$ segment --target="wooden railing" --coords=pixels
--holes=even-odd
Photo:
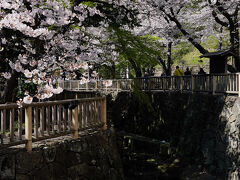
[[[172,90],[186,92],[206,92],[214,94],[219,93],[236,94],[240,96],[240,82],[239,84],[240,78],[240,73],[235,73],[233,74],[210,74],[203,75],[181,76],[175,76],[157,77],[139,78],[135,79],[134,83],[140,87],[140,89],[144,90],[159,91],[167,91]]]
[[[25,143],[28,151],[32,151],[32,142],[73,133],[73,138],[78,138],[78,130],[88,129],[96,127],[100,127],[105,130],[106,128],[106,98],[88,98],[86,99],[79,99],[56,101],[43,102],[33,103],[29,105],[24,104],[22,108],[18,108],[17,104],[4,104],[0,105],[1,120],[0,128],[1,126],[1,142],[0,147],[6,147]]]
[[[131,79],[119,79],[117,80],[111,80],[111,86],[106,85],[106,82],[109,80],[100,80],[92,82],[89,82],[82,84],[81,81],[77,80],[68,80],[58,84],[58,86],[62,87],[62,88],[67,90],[86,91],[95,91],[99,90],[112,91],[128,91],[132,88],[132,84],[133,80]]]
[[[149,77],[137,78],[133,80],[129,79],[112,80],[112,86],[108,87],[104,86],[104,80],[84,84],[80,84],[80,80],[75,80],[65,81],[58,85],[65,89],[70,90],[83,91],[100,90],[127,91],[131,90],[133,86],[137,86],[141,89],[147,91],[170,91],[193,92],[206,92],[214,94],[219,93],[236,94],[240,96],[240,73],[236,73],[232,74],[210,74],[202,75],[180,76],[174,76],[154,77],[156,76]]]

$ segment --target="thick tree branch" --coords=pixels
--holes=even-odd
[[[195,47],[203,54],[207,53],[208,51],[204,48],[197,42],[193,38],[183,27],[176,17],[174,16],[172,16],[164,11],[164,9],[161,10],[165,13],[165,14],[171,21],[175,22],[175,23],[180,31],[181,31],[183,35],[187,38],[189,42],[191,42],[194,47]]]
[[[222,21],[218,18],[217,14],[213,9],[212,14],[216,22],[223,26],[228,28],[228,23]]]

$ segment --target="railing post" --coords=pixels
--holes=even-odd
[[[73,89],[72,88],[72,81],[70,79],[69,90]]]
[[[107,130],[107,113],[106,100],[106,96],[103,101],[102,108],[102,112],[101,117],[103,124],[102,130]]]
[[[119,80],[117,80],[117,93],[119,90]]]
[[[74,130],[73,135],[73,139],[77,139],[78,137],[78,106],[72,110],[72,120],[73,132]]]
[[[216,93],[217,81],[217,77],[218,76],[212,75],[212,85],[213,83],[212,94],[215,95]]]
[[[86,83],[86,90],[88,90],[88,80]]]
[[[27,141],[26,146],[25,146],[28,152],[31,152],[32,150],[32,107],[30,106],[26,108],[25,111],[25,138]]]
[[[96,91],[98,86],[98,81],[96,80],[95,87]]]
[[[195,80],[193,74],[191,77],[191,85],[192,93],[194,93],[195,87]]]
[[[152,79],[148,77],[147,78],[148,79],[147,82],[148,90],[149,92],[152,88]]]
[[[184,91],[183,90],[183,76],[180,76],[180,92]]]
[[[132,90],[132,82],[134,82],[134,80],[127,80],[130,82],[129,85],[129,90]]]
[[[240,97],[240,73],[237,73],[238,79],[238,97]]]

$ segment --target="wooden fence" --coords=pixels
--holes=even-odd
[[[29,105],[24,104],[22,108],[18,108],[17,104],[4,104],[0,105],[0,111],[1,115],[0,119],[1,137],[1,142],[0,147],[6,147],[25,143],[28,151],[32,151],[32,142],[41,140],[60,136],[73,133],[73,138],[78,138],[78,131],[80,130],[93,128],[100,127],[105,130],[106,128],[106,98],[98,97],[100,98],[73,99],[71,100],[54,101],[33,103]]]
[[[99,90],[112,91],[129,91],[131,88],[133,80],[131,79],[121,79],[117,80],[101,80],[90,82],[84,83],[82,84],[80,80],[68,80],[58,84],[58,86],[62,87],[62,88],[67,90],[84,91],[95,91]],[[111,81],[111,85],[107,85],[105,84],[109,81]]]
[[[230,74],[210,74],[202,75],[180,76],[174,76],[154,77],[156,76],[131,79],[126,79],[112,80],[112,85],[108,87],[104,85],[106,81],[102,80],[94,82],[82,84],[79,80],[75,80],[65,81],[58,85],[63,88],[68,90],[85,91],[95,91],[99,90],[104,91],[110,90],[115,91],[127,91],[131,90],[133,86],[137,86],[141,89],[145,91],[170,91],[193,92],[206,92],[214,94],[219,93],[236,94],[240,96],[240,73],[234,73]]]

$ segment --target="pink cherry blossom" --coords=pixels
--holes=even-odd
[[[24,73],[25,77],[30,78],[32,78],[32,75],[33,73],[26,69],[25,71],[24,69]]]
[[[3,73],[2,76],[6,79],[10,79],[11,77],[11,73],[7,72]]]
[[[29,95],[28,95],[23,98],[23,102],[26,104],[31,104],[33,99],[34,98]]]

